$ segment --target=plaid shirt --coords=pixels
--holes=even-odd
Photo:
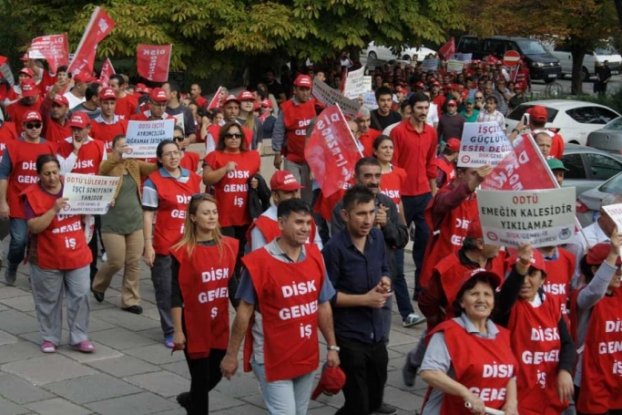
[[[491,114],[483,110],[479,112],[477,122],[497,122],[501,128],[504,132],[506,128],[505,123],[505,119],[504,115],[500,112],[496,110]]]

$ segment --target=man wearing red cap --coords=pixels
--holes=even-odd
[[[446,111],[440,116],[437,128],[437,133],[440,141],[446,141],[452,137],[457,137],[461,139],[465,121],[463,117],[457,112],[458,104],[456,100],[450,99],[447,103]]]
[[[99,100],[101,109],[101,113],[98,117],[94,119],[91,125],[91,137],[104,143],[105,148],[107,152],[112,151],[112,142],[114,138],[119,135],[125,135],[127,131],[127,121],[120,116],[116,114],[116,95],[114,89],[107,87],[101,90],[99,94]]]
[[[165,112],[168,101],[168,94],[161,88],[153,88],[150,93],[150,100],[148,106],[148,110],[130,116],[130,120],[146,121],[150,120],[154,120],[175,119]]]
[[[42,126],[42,118],[39,112],[35,111],[24,113],[22,127],[23,131],[18,140],[8,142],[0,164],[0,218],[10,218],[10,231],[11,239],[8,254],[8,265],[4,279],[9,286],[14,284],[19,263],[24,259],[28,232],[25,213],[20,198],[21,193],[31,184],[36,183],[38,179],[35,164],[37,157],[42,154],[56,154],[56,148],[55,143],[48,142],[41,136]]]
[[[66,97],[69,103],[68,107],[72,109],[81,103],[85,101],[86,97],[85,96],[86,90],[90,82],[94,81],[94,77],[86,72],[80,72],[73,77],[74,85],[70,90],[63,95]]]
[[[312,188],[309,167],[305,160],[304,152],[307,129],[316,116],[315,101],[311,96],[312,80],[309,75],[298,75],[294,82],[294,94],[293,98],[283,103],[273,131],[272,146],[275,153],[274,162],[275,169],[281,169],[282,155],[285,154],[286,158],[284,168],[293,173],[304,188],[302,192],[302,199],[311,204],[312,194]]]
[[[21,99],[5,108],[6,112],[11,121],[15,122],[16,129],[18,134],[21,134],[23,130],[22,128],[26,114],[34,111],[39,112],[42,101],[39,96],[39,91],[33,80],[25,79],[21,85]]]
[[[523,122],[522,119],[516,127],[510,134],[508,138],[512,141],[520,134],[530,133],[534,135],[544,130],[546,132],[552,137],[550,152],[550,156],[559,159],[563,156],[565,144],[561,135],[551,130],[547,130],[545,126],[548,120],[548,111],[546,107],[538,105],[536,105],[527,110],[528,118],[528,122],[526,126]]]
[[[25,80],[29,80],[34,82],[34,73],[32,69],[25,67],[20,70],[18,77],[18,82],[10,88],[6,97],[3,103],[5,107],[13,103],[18,101],[22,96],[22,92],[21,85]]]
[[[128,85],[126,78],[120,74],[110,76],[109,85],[115,92],[117,96],[117,101],[115,110],[117,115],[122,116],[129,120],[131,116],[137,113],[138,99],[134,96],[127,93],[126,89]]]
[[[449,138],[446,143],[442,153],[436,158],[435,163],[437,167],[437,176],[436,181],[438,189],[441,189],[447,184],[451,182],[455,178],[456,170],[456,161],[458,157],[460,149],[460,140],[457,138]]]
[[[67,137],[71,136],[71,129],[68,124],[69,107],[68,109],[69,102],[63,95],[57,94],[51,98],[51,105],[49,113],[43,126],[43,130],[42,135],[49,141],[56,143],[66,139]]]

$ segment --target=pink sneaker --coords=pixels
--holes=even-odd
[[[41,344],[40,349],[43,353],[55,353],[56,351],[56,345],[50,341],[45,341]]]
[[[95,351],[95,349],[93,345],[88,339],[77,344],[73,344],[72,347],[73,349],[83,353],[91,353]]]

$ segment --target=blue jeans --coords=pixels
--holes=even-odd
[[[395,268],[394,278],[392,284],[395,295],[398,310],[403,320],[410,314],[414,312],[408,292],[408,289],[404,274],[404,248],[395,250]]]
[[[284,380],[268,382],[265,375],[265,367],[263,363],[258,363],[253,359],[251,363],[254,373],[260,384],[261,392],[269,414],[272,415],[306,415],[309,403],[313,385],[314,375],[313,371],[307,374],[288,380]]]
[[[415,274],[415,296],[421,291],[419,280],[420,273],[422,268],[425,250],[430,236],[430,231],[424,217],[425,210],[432,198],[431,192],[415,196],[402,196],[402,200],[404,207],[405,218],[408,228],[413,221],[415,225],[415,232],[412,255],[416,267]]]
[[[27,222],[25,219],[11,218],[10,221],[10,234],[11,238],[7,257],[9,264],[9,269],[13,270],[17,270],[19,263],[23,261],[27,244],[28,232]]]

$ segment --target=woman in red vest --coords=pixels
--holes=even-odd
[[[60,177],[60,163],[54,155],[45,154],[39,156],[36,161],[36,167],[39,183],[29,186],[21,195],[29,233],[29,261],[31,265],[30,277],[34,302],[42,338],[41,351],[45,353],[54,353],[61,340],[63,298],[66,291],[68,329],[70,342],[73,348],[84,353],[93,353],[94,347],[87,335],[90,310],[88,298],[90,286],[89,268],[92,258],[91,252],[87,244],[81,216],[61,213],[68,206],[67,199],[62,198],[63,184]]]
[[[374,157],[380,162],[382,174],[380,184],[380,191],[387,196],[392,199],[401,215],[403,215],[403,207],[401,199],[401,189],[404,182],[408,177],[405,170],[391,163],[394,151],[393,141],[388,135],[380,135],[373,141],[373,149]]]
[[[622,333],[622,313],[621,262],[619,254],[622,243],[622,235],[615,229],[610,238],[611,242],[598,244],[591,248],[581,261],[580,268],[587,284],[572,297],[571,306],[571,314],[576,332],[576,345],[580,352],[575,375],[576,405],[578,414],[622,414]]]
[[[510,330],[512,347],[515,356],[519,363],[517,380],[518,406],[520,415],[550,415],[561,414],[567,407],[573,396],[573,386],[572,375],[576,358],[576,349],[567,328],[562,312],[559,298],[550,294],[545,294],[542,288],[547,277],[545,260],[539,250],[533,249],[529,244],[519,248],[515,258],[509,261],[515,263],[499,294],[495,321]]]
[[[145,262],[151,267],[151,276],[154,287],[161,325],[165,340],[165,347],[173,348],[173,334],[174,330],[171,315],[171,262],[170,247],[181,239],[183,234],[187,205],[192,195],[199,192],[201,180],[200,176],[193,172],[179,166],[182,154],[177,144],[171,140],[164,140],[158,145],[156,153],[159,169],[150,174],[144,185],[142,196],[145,246],[144,255]]]
[[[188,410],[189,415],[203,415],[208,413],[209,405],[208,392],[221,380],[220,363],[225,353],[229,339],[228,284],[235,268],[238,249],[238,240],[221,235],[218,220],[219,215],[215,199],[209,194],[199,194],[192,197],[188,207],[182,239],[172,247],[172,314],[174,326],[174,343],[176,349],[183,349],[191,376],[191,392],[178,395],[177,401]]]
[[[420,372],[422,379],[431,386],[422,409],[422,415],[431,415],[484,414],[486,407],[503,410],[506,415],[517,415],[516,373],[517,365],[510,346],[510,334],[508,330],[498,326],[491,321],[490,317],[495,304],[495,290],[501,280],[497,274],[482,269],[470,270],[463,275],[461,287],[454,303],[455,310],[457,317],[439,324],[430,333],[428,346]]]

